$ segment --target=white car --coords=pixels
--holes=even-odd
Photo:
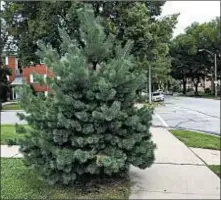
[[[156,102],[159,101],[164,101],[164,94],[161,92],[153,92],[152,95],[152,101]]]

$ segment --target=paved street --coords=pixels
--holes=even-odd
[[[160,107],[156,108],[155,113],[153,116],[153,126],[159,126],[169,128],[181,128],[202,131],[215,134],[220,135],[220,101],[211,99],[192,98],[188,97],[181,97],[165,96],[165,105]],[[20,121],[16,115],[16,112],[1,112],[1,124],[5,124],[26,123]]]
[[[181,97],[165,96],[165,106],[163,106],[156,108],[155,113],[156,114],[153,120],[153,125],[158,126],[162,126],[166,127],[190,129],[195,130],[202,131],[215,134],[220,135],[220,101],[218,100],[198,98],[186,97]]]

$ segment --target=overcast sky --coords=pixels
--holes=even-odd
[[[220,16],[220,1],[167,1],[164,6],[163,8],[162,15],[168,15],[176,13],[180,13],[180,15],[178,19],[178,23],[176,28],[174,31],[174,36],[175,36],[183,32],[185,28],[195,21],[201,23],[208,21],[215,18],[216,16]]]

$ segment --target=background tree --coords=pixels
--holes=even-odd
[[[98,23],[101,19],[94,20],[92,9],[84,8],[78,10],[78,16],[80,20],[80,32],[83,43],[83,49],[76,40],[72,40],[64,30],[60,30],[60,36],[62,40],[60,48],[61,55],[50,45],[46,46],[40,43],[41,50],[38,54],[43,57],[46,64],[56,75],[61,77],[61,79],[47,79],[47,83],[51,89],[51,92],[47,98],[33,95],[29,86],[27,84],[21,91],[21,105],[29,115],[20,114],[20,118],[26,119],[32,130],[25,130],[29,133],[27,137],[22,143],[21,150],[24,154],[26,163],[37,170],[39,175],[43,177],[49,184],[54,184],[58,183],[67,184],[86,181],[91,178],[99,178],[112,175],[123,175],[128,171],[130,163],[131,164],[140,168],[145,168],[151,165],[154,159],[154,150],[155,146],[150,139],[151,135],[149,129],[152,115],[152,111],[147,108],[138,109],[134,107],[134,103],[137,99],[136,91],[141,89],[146,77],[141,73],[132,71],[135,66],[134,57],[129,55],[130,49],[130,45],[128,42],[123,49],[120,45],[115,45],[115,58],[105,59],[111,52],[101,52],[98,50],[108,48],[110,43],[115,39],[106,37],[103,27]],[[101,67],[99,72],[89,69],[87,65],[88,59],[91,55],[97,55],[97,50],[101,53],[99,63]],[[103,43],[96,43],[98,37]],[[93,35],[94,45],[91,39]],[[118,44],[116,41],[111,44]]]
[[[7,100],[8,94],[10,91],[9,82],[7,76],[10,76],[11,74],[11,69],[9,68],[5,65],[1,64],[0,67],[0,111],[2,107],[2,102],[8,101]]]
[[[197,49],[194,38],[190,35],[183,34],[178,36],[171,42],[170,47],[170,54],[172,57],[172,66],[171,73],[172,77],[178,80],[181,80],[181,82],[183,86],[183,94],[186,94],[186,88],[187,80],[190,76],[190,72],[191,64],[192,66],[191,60],[195,55],[197,53]]]
[[[150,13],[145,3],[135,3],[134,7],[126,10],[122,16],[122,21],[127,25],[124,32],[125,41],[128,40],[134,40],[134,45],[132,49],[132,53],[137,60],[138,64],[138,69],[145,69],[147,73],[150,64],[152,67],[152,80],[156,85],[160,85],[160,82],[166,81],[166,79],[170,70],[170,60],[168,44],[172,37],[173,29],[177,21],[177,15],[170,16],[159,19],[152,20]]]
[[[172,36],[173,29],[177,21],[177,15],[168,16],[162,19],[159,18],[164,1],[130,2],[111,1],[79,2],[74,1],[62,2],[53,1],[49,2],[36,1],[38,2],[8,2],[5,6],[4,17],[9,25],[10,34],[14,36],[14,40],[17,41],[20,61],[22,65],[29,65],[31,60],[32,61],[39,64],[40,58],[35,54],[38,48],[37,41],[41,39],[45,42],[50,42],[54,48],[56,48],[59,53],[60,37],[57,30],[58,25],[64,27],[69,36],[78,40],[80,45],[83,45],[80,37],[79,28],[79,21],[76,13],[76,9],[81,7],[85,4],[91,4],[96,17],[99,16],[104,19],[102,24],[105,28],[105,32],[108,36],[111,33],[116,36],[119,42],[124,46],[127,40],[133,40],[133,45],[131,52],[135,57],[138,63],[138,69],[142,68],[147,70],[150,64],[152,67],[153,82],[156,87],[160,86],[163,82],[167,82],[171,64],[170,57],[168,53],[168,43]]]
[[[219,55],[221,54],[221,49],[220,44],[221,40],[220,33],[220,19],[218,16],[217,18],[208,22],[200,24],[194,23],[189,27],[187,28],[186,33],[192,35],[195,39],[197,44],[197,48],[200,49],[206,49],[214,53],[217,55],[218,70],[219,72],[221,67],[220,63],[220,59]],[[201,60],[201,64],[205,66],[204,71],[206,71],[206,77],[207,79],[211,80],[212,85],[212,93],[215,94],[214,79],[214,56],[211,55],[206,52],[201,52],[202,56],[203,54],[203,59]]]
[[[217,54],[218,64],[218,72],[220,69],[220,59],[218,56],[220,52],[220,20],[221,19],[217,18],[216,19],[202,24],[194,23],[186,29],[185,33],[178,36],[172,41],[171,46],[170,53],[173,58],[172,71],[171,73],[174,78],[182,80],[183,86],[183,92],[185,95],[185,89],[186,79],[189,78],[193,83],[195,87],[195,94],[198,95],[198,85],[201,81],[199,80],[210,79],[212,84],[212,90],[214,90],[214,57],[209,54],[205,52],[199,52],[198,49],[206,49],[212,52]]]
[[[22,66],[29,65],[31,60],[32,61],[39,64],[39,57],[35,54],[38,48],[37,43],[38,40],[42,40],[45,42],[50,42],[59,52],[60,38],[58,31],[58,25],[64,27],[69,35],[73,38],[80,40],[79,35],[79,21],[76,12],[72,12],[86,3],[71,1],[62,2],[56,1],[50,1],[46,2],[42,1],[30,1],[28,2],[5,2],[4,9],[4,14],[3,16],[8,25],[8,29],[9,33],[13,38],[14,43],[18,46],[18,54]],[[101,1],[97,2],[87,2],[89,4],[92,4],[96,16],[100,16],[107,20],[102,24],[107,24],[108,20],[110,25],[114,25],[116,30],[117,38],[125,43],[124,33],[125,25],[121,21],[121,15],[125,8],[132,8],[135,2],[122,2],[116,1],[110,2]],[[165,2],[150,2],[145,3],[150,12],[150,16],[153,21],[161,12],[161,7]],[[105,32],[109,32],[108,28]]]
[[[50,42],[53,46],[58,49],[60,42],[59,43],[58,31],[57,27],[62,21],[62,17],[65,16],[72,3],[71,1],[62,2],[54,1],[45,1],[47,2],[40,1],[18,2],[10,2],[6,1],[4,7],[3,13],[3,17],[7,24],[9,33],[13,38],[13,42],[18,48],[18,56],[22,65],[23,66],[30,65],[30,62],[39,63],[40,61],[39,57],[35,54],[38,48],[37,43],[38,40],[42,40],[46,42]]]
[[[2,54],[3,56],[3,51],[7,48],[8,36],[7,27],[5,22],[2,17],[2,12],[0,9],[0,29],[1,33],[0,42],[0,111],[2,107],[2,101],[6,101],[7,99],[8,93],[10,90],[9,85],[8,87],[9,82],[8,81],[7,76],[11,75],[11,71],[4,63],[2,59],[3,59]],[[0,2],[0,8],[1,6],[1,0]]]

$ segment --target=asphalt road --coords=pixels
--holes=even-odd
[[[181,97],[165,96],[165,105],[160,107],[156,108],[155,112],[155,116],[153,119],[153,125],[158,126],[163,126],[169,128],[180,128],[185,129],[196,130],[214,134],[220,135],[220,101],[218,100],[198,98],[186,97]]]
[[[180,128],[185,129],[196,130],[214,134],[220,135],[220,101],[211,99],[204,99],[188,97],[181,97],[165,96],[164,106],[161,106],[155,109],[155,115],[153,115],[153,120],[152,122],[153,126],[159,126],[169,128]],[[1,112],[0,115],[1,124],[6,124],[25,123],[25,121],[20,121],[16,115],[16,112]]]

